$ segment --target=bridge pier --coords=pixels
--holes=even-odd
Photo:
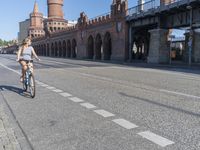
[[[194,38],[193,36],[194,40],[193,43],[194,47],[193,45],[194,57],[194,62],[196,63],[200,63],[200,42],[199,44],[200,38],[200,33],[195,31],[194,32]]]
[[[169,63],[169,51],[170,47],[169,49],[168,36],[168,30],[162,29],[154,29],[149,31],[150,33],[150,40],[149,55],[147,59],[147,62],[150,63]]]

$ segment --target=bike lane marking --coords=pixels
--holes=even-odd
[[[88,109],[92,109],[97,108],[95,105],[88,103],[81,103],[80,105]]]
[[[59,89],[55,89],[51,91],[58,93],[62,93],[63,91]]]
[[[111,120],[122,127],[126,129],[131,129],[139,127],[138,126],[124,119],[114,119],[116,120]]]
[[[64,93],[59,93],[61,96],[66,97],[71,97],[72,95],[66,92],[62,92]]]
[[[94,110],[94,112],[106,118],[109,117],[111,117],[115,116],[115,115],[107,111],[103,110]]]
[[[147,139],[154,143],[155,143],[161,146],[162,147],[166,147],[166,146],[174,144],[174,142],[167,139],[151,132],[149,131],[144,131],[146,132],[141,132],[137,134],[141,136],[142,136],[142,137]]]
[[[77,103],[83,102],[85,101],[77,97],[72,97],[68,99],[70,100]]]

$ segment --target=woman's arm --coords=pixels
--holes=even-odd
[[[19,61],[20,60],[21,50],[22,52],[22,47],[19,47],[19,49],[17,53],[17,60],[15,61]]]
[[[40,60],[37,55],[34,49],[35,48],[32,48],[32,52],[34,57],[38,60]]]

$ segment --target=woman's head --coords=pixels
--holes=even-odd
[[[22,42],[22,45],[30,45],[31,43],[31,41],[29,37],[25,38]]]

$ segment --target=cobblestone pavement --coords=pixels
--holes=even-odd
[[[21,150],[20,146],[15,136],[15,134],[12,128],[9,123],[8,118],[8,117],[5,113],[3,108],[1,105],[0,110],[0,150]]]

